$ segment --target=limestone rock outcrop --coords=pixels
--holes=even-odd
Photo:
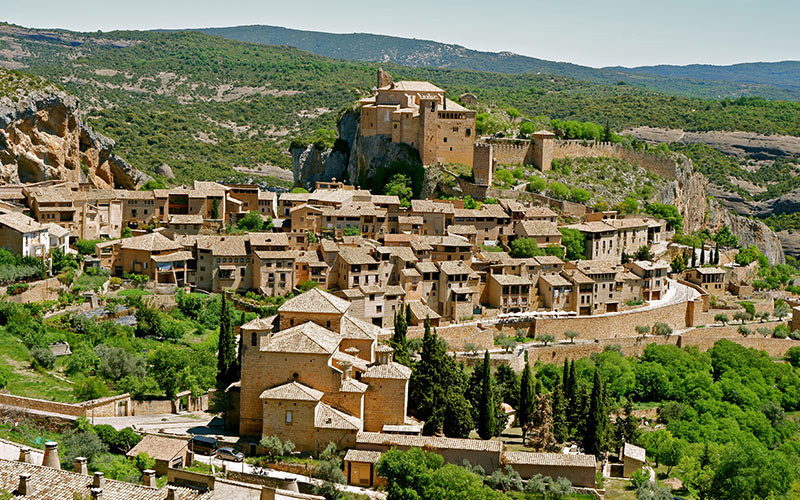
[[[158,175],[168,179],[175,179],[175,176],[170,166],[166,163],[162,163],[156,167],[154,171],[156,175]]]
[[[659,194],[656,201],[676,206],[684,219],[684,231],[688,233],[697,231],[705,227],[713,231],[727,225],[743,246],[756,245],[772,264],[785,263],[785,257],[781,241],[775,233],[763,223],[734,213],[715,199],[708,196],[709,180],[694,169],[691,160],[683,155],[675,155],[675,178]]]
[[[87,181],[99,188],[117,187],[135,190],[151,178],[129,164],[113,153],[114,141],[96,132],[83,122],[80,112],[78,99],[61,91],[49,90],[32,92],[18,101],[0,97],[0,183],[36,182],[53,179],[76,181]]]

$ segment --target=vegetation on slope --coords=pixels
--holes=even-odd
[[[338,112],[374,87],[375,65],[331,60],[291,48],[247,44],[196,33],[114,32],[100,35],[71,33],[69,44],[16,35],[12,40],[29,54],[16,60],[29,66],[24,71],[49,78],[80,98],[91,110],[88,119],[95,130],[116,140],[118,153],[136,167],[150,172],[161,163],[169,163],[180,182],[200,178],[234,179],[252,176],[238,173],[233,169],[267,164],[287,168],[292,161],[287,151],[292,137],[311,136],[318,130],[335,128]],[[452,99],[466,91],[474,92],[482,102],[514,108],[525,115],[606,123],[617,129],[628,126],[647,125],[696,130],[724,129],[800,135],[800,104],[748,99],[714,101],[666,96],[627,85],[595,84],[547,75],[514,75],[434,68],[410,68],[387,66],[397,79],[429,80],[446,89]]]

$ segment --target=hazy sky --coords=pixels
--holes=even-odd
[[[224,0],[127,0],[0,0],[0,20],[31,27],[56,27],[81,31],[228,26],[248,24],[267,24],[302,29],[343,33],[365,32],[435,40],[487,51],[509,51],[550,60],[567,61],[590,66],[710,63],[727,64],[738,62],[800,60],[800,0],[503,0],[463,0],[459,1],[419,0],[368,1],[348,0]]]

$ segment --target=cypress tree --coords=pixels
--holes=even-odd
[[[583,435],[583,443],[584,452],[588,454],[593,454],[599,457],[607,448],[607,442],[609,423],[604,384],[598,370],[595,369],[594,380],[589,403],[589,409]]]
[[[495,404],[490,362],[490,355],[486,349],[483,365],[481,369],[481,393],[479,403],[478,413],[477,432],[482,439],[489,439],[494,436],[497,422],[495,410]]]
[[[703,266],[705,263],[705,251],[704,242],[703,242],[700,247],[700,266]]]
[[[405,310],[405,320],[407,325],[411,325],[412,323],[412,312],[410,306],[411,305],[406,305]]]
[[[621,420],[622,426],[621,436],[622,443],[627,442],[632,443],[637,441],[640,433],[639,430],[638,420],[633,413],[633,402],[629,399],[624,406],[624,419]]]
[[[558,380],[553,390],[552,397],[552,412],[553,432],[555,439],[558,443],[564,443],[568,438],[568,426],[566,418],[565,397],[564,398],[563,386],[560,380]]]
[[[394,350],[393,360],[397,362],[409,366],[411,365],[411,358],[408,349],[407,335],[408,325],[402,311],[395,312],[394,321],[394,332],[390,344]]]
[[[223,292],[221,305],[218,350],[217,381],[217,389],[224,391],[230,384],[236,380],[237,370],[236,364],[237,352],[231,324],[230,313],[225,291]]]
[[[716,243],[713,258],[713,263],[714,265],[718,265],[719,263],[719,243]]]
[[[519,400],[519,406],[516,413],[518,422],[523,431],[523,442],[525,438],[525,426],[530,422],[534,409],[535,400],[534,399],[534,388],[530,368],[528,361],[528,355],[526,350],[525,355],[524,367],[521,378]]]
[[[696,268],[697,266],[697,260],[696,249],[694,245],[692,245],[692,251],[691,266],[692,268]]]

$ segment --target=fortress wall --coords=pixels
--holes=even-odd
[[[553,158],[602,157],[612,157],[621,159],[640,166],[645,169],[663,177],[670,179],[676,179],[676,162],[668,157],[660,157],[653,154],[629,149],[617,144],[601,142],[574,140],[555,141],[553,151]]]

